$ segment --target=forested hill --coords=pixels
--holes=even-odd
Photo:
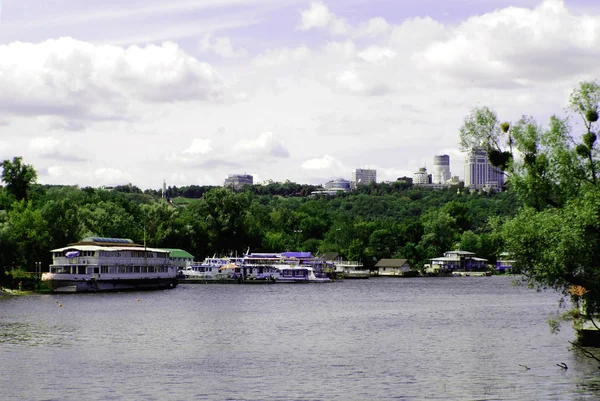
[[[248,249],[254,252],[296,250],[319,252],[335,251],[350,260],[361,260],[368,266],[383,258],[397,257],[410,259],[411,265],[417,267],[448,250],[461,249],[474,252],[493,262],[502,245],[492,229],[502,216],[511,216],[517,209],[516,200],[507,192],[492,194],[470,194],[466,191],[395,187],[388,184],[372,185],[356,192],[330,197],[265,195],[251,188],[241,193],[222,188],[208,188],[199,199],[187,199],[183,207],[164,200],[150,190],[143,193],[131,186],[108,190],[62,186],[43,186],[32,184],[19,201],[8,186],[0,189],[0,268],[18,267],[33,272],[36,261],[41,261],[46,270],[51,260],[50,250],[77,241],[86,236],[121,237],[156,247],[182,248],[190,252],[199,260],[214,254],[240,254]]]

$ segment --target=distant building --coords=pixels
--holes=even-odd
[[[351,185],[350,181],[346,180],[339,178],[341,179],[333,180],[328,182],[323,185],[324,189],[330,191],[348,191],[351,189]]]
[[[396,180],[396,182],[404,183],[406,184],[413,185],[413,178],[405,176],[403,177],[398,177]]]
[[[424,168],[420,168],[418,172],[414,173],[413,180],[413,184],[418,186],[419,185],[426,185],[431,184],[431,174],[427,174],[427,169],[423,167]]]
[[[360,185],[367,185],[372,182],[376,183],[376,169],[356,169],[352,174],[351,180],[350,184],[352,189],[353,189]]]
[[[188,266],[192,265],[194,261],[194,256],[185,250],[173,248],[163,248],[169,252],[169,259],[172,265],[177,266],[178,269],[184,269]]]
[[[502,171],[496,167],[490,164],[486,150],[481,148],[473,148],[467,155],[465,159],[465,186],[471,189],[491,189],[500,190],[504,185],[504,175]]]
[[[245,174],[231,174],[224,180],[224,187],[231,188],[237,190],[241,189],[246,185],[253,185],[253,176]]]
[[[441,184],[445,183],[451,178],[450,167],[450,159],[449,155],[435,155],[434,158],[434,162],[432,178],[432,184]]]

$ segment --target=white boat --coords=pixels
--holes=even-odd
[[[42,274],[42,280],[53,292],[86,292],[109,291],[167,289],[177,286],[177,272],[176,267],[170,264],[168,250],[147,247],[134,243],[130,239],[91,237],[65,247],[52,250],[53,262],[48,272]]]
[[[321,277],[316,275],[313,268],[308,266],[294,265],[281,265],[277,267],[278,273],[273,275],[273,280],[277,283],[327,283],[331,282],[331,279],[327,277]]]
[[[183,269],[179,270],[178,275],[182,280],[211,280],[221,278],[223,273],[218,270],[229,263],[231,259],[227,258],[211,257],[213,258],[207,258],[201,263],[188,265]]]

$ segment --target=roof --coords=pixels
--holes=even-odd
[[[185,250],[173,248],[163,248],[166,250],[170,252],[169,258],[181,258],[194,259],[194,256]]]
[[[401,267],[406,264],[410,266],[407,259],[382,259],[374,266],[377,267]]]
[[[333,261],[340,255],[336,252],[325,252],[322,258],[323,259],[327,261]]]
[[[453,251],[448,251],[444,253],[447,254],[452,254],[468,256],[471,255],[475,255],[475,253],[467,251],[457,250]]]
[[[282,256],[289,258],[312,258],[313,256],[311,252],[284,252],[283,251]]]
[[[89,244],[73,244],[66,247],[51,250],[51,252],[62,252],[70,250],[91,251],[105,251],[109,252],[132,251],[141,251],[162,253],[166,254],[169,251],[165,249],[151,248],[138,245],[132,246],[109,246]]]

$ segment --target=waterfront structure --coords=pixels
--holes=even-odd
[[[413,184],[416,185],[424,185],[431,184],[431,174],[427,174],[427,170],[425,167],[421,168],[420,168],[418,172],[414,173],[413,180]]]
[[[351,182],[351,188],[354,189],[358,187],[356,186],[363,185],[367,185],[372,182],[376,183],[376,169],[357,169],[352,173]]]
[[[224,183],[224,187],[233,189],[238,190],[242,189],[245,185],[253,185],[253,176],[246,174],[229,174],[227,178],[225,179]]]
[[[62,248],[52,250],[53,261],[47,273],[43,273],[41,280],[54,292],[86,292],[163,289],[176,287],[177,283],[177,269],[170,264],[169,251],[164,249],[150,248],[143,245],[135,244],[131,239],[94,237],[89,237]]]
[[[445,252],[443,257],[440,257],[431,259],[431,267],[433,271],[443,272],[466,271],[482,270],[487,268],[487,259],[479,258],[472,252],[457,250],[459,251],[451,251]]]
[[[407,259],[382,259],[374,266],[377,270],[377,274],[380,276],[404,276],[409,274],[411,270],[411,267]]]
[[[450,155],[434,155],[434,161],[432,179],[432,184],[442,184],[447,182],[451,178],[450,167]]]
[[[482,148],[474,148],[469,151],[465,160],[465,186],[475,190],[484,189],[501,190],[504,185],[504,175],[502,171],[490,163],[486,150]]]

